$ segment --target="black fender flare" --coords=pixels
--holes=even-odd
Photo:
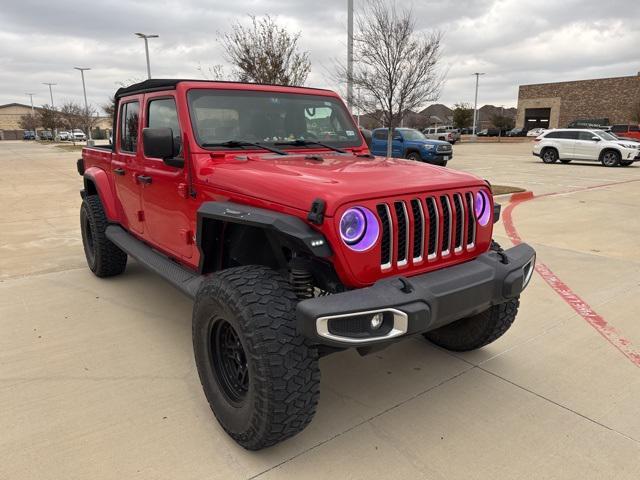
[[[197,222],[196,243],[200,253],[199,271],[204,274],[206,253],[203,244],[212,242],[216,244],[221,233],[217,227],[226,224],[237,224],[260,228],[293,246],[299,251],[303,251],[313,256],[325,258],[333,255],[329,244],[324,236],[315,230],[300,218],[295,216],[269,210],[228,201],[210,201],[202,204],[197,211]]]

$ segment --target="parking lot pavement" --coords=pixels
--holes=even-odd
[[[247,452],[233,444],[217,424],[202,393],[191,352],[191,301],[132,261],[123,276],[106,280],[95,279],[85,267],[78,226],[80,180],[74,168],[78,154],[24,142],[0,142],[0,429],[0,479],[147,479],[346,478],[637,479],[640,468],[640,365],[631,354],[640,352],[640,257],[634,243],[640,234],[637,210],[640,205],[640,167],[608,169],[588,164],[546,165],[530,155],[530,144],[457,144],[451,167],[476,173],[496,184],[520,185],[538,194],[560,193],[523,202],[511,210],[512,228],[497,225],[496,238],[507,248],[515,233],[538,249],[538,260],[553,277],[536,275],[522,299],[518,320],[505,336],[480,351],[454,355],[414,337],[366,358],[350,351],[323,358],[320,409],[309,428],[289,441],[261,452]],[[626,342],[623,346],[612,343],[613,336]]]

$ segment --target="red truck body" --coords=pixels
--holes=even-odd
[[[363,138],[358,146],[346,149],[354,155],[329,154],[321,147],[298,148],[287,157],[273,158],[273,154],[260,149],[233,150],[223,149],[216,151],[199,146],[195,139],[186,93],[193,89],[260,91],[331,97],[341,101],[335,92],[316,89],[236,83],[185,81],[170,89],[130,95],[121,99],[121,105],[135,100],[141,105],[137,129],[140,133],[147,124],[147,105],[154,99],[171,98],[175,100],[182,131],[186,168],[176,168],[166,165],[161,159],[145,157],[141,140],[137,142],[135,153],[123,152],[120,133],[114,130],[114,148],[89,147],[83,148],[84,176],[95,185],[109,221],[120,225],[141,240],[192,270],[199,269],[201,253],[195,243],[197,211],[204,201],[231,201],[296,216],[306,221],[311,203],[320,196],[326,202],[325,221],[320,225],[311,225],[323,234],[331,245],[339,245],[338,223],[342,213],[356,202],[373,210],[383,202],[403,202],[406,208],[414,198],[422,202],[431,197],[447,196],[449,205],[438,200],[438,231],[443,232],[445,215],[441,209],[449,207],[452,237],[457,215],[471,210],[464,195],[482,190],[489,191],[486,182],[468,174],[402,159],[361,157],[369,152]],[[491,242],[492,221],[484,227],[478,226],[471,241],[448,252],[439,246],[434,257],[408,255],[406,262],[398,260],[399,251],[393,250],[389,268],[381,268],[381,243],[364,253],[337,248],[331,260],[342,283],[350,288],[370,285],[382,278],[399,274],[411,276],[467,261],[487,251]],[[409,220],[406,238],[408,252],[413,252],[416,223]],[[459,235],[466,239],[471,223],[465,220]],[[464,197],[464,209],[456,209],[455,193]],[[391,221],[394,226],[399,222],[395,209],[390,209]],[[392,245],[398,245],[400,232],[394,228]],[[324,153],[322,162],[311,156],[320,152]],[[149,177],[153,183],[143,184],[140,177]],[[121,126],[120,109],[115,124]],[[197,192],[194,198],[189,191]]]

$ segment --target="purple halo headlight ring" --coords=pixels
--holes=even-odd
[[[475,214],[477,221],[480,226],[486,226],[491,218],[491,203],[488,194],[483,190],[481,190],[476,193],[475,197],[474,208]]]
[[[364,207],[358,206],[347,209],[343,214],[340,221],[339,229],[341,238],[347,247],[358,252],[364,251],[372,247],[377,241],[379,234],[379,226],[378,221],[374,214],[368,209]]]

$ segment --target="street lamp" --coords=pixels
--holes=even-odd
[[[52,90],[52,86],[58,85],[56,83],[44,82],[43,83],[43,84],[49,86],[51,104],[50,105],[51,109],[55,111],[54,104]],[[55,112],[54,115],[54,120],[53,124],[54,128],[54,132],[53,133],[54,137],[57,137],[57,128],[55,124]]]
[[[89,70],[92,68],[84,67],[72,67],[75,69],[80,71],[82,80],[83,90],[85,109],[85,114],[88,121],[89,112],[87,98],[86,93],[86,89],[84,75],[84,71]],[[86,125],[86,127],[88,131],[88,140],[92,140],[91,134],[90,125]],[[73,131],[72,134],[73,136]]]
[[[476,127],[478,118],[477,111],[478,86],[479,82],[479,78],[480,76],[486,74],[484,73],[477,72],[472,74],[476,76],[475,96],[474,107],[473,128],[473,133],[472,131],[474,138],[476,135]]]
[[[144,39],[145,49],[146,59],[147,69],[148,79],[152,78],[151,77],[150,65],[149,54],[148,43],[148,39],[153,38],[157,38],[160,36],[155,34],[150,34],[136,33],[134,34],[140,38]]]
[[[35,116],[33,100],[33,95],[36,93],[24,93],[29,96],[30,96],[31,106],[31,118],[33,126],[34,136],[37,140],[37,132],[35,124]]]

